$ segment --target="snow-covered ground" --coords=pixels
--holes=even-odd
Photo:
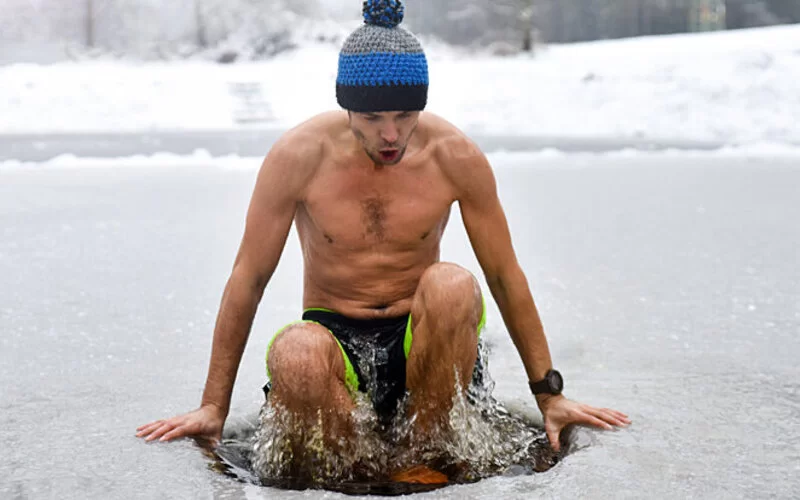
[[[785,26],[741,31],[656,37],[551,46],[530,57],[526,55],[506,58],[464,54],[438,46],[430,48],[431,83],[429,110],[441,114],[469,132],[570,137],[602,137],[710,140],[731,144],[762,143],[800,144],[800,26]],[[189,129],[227,129],[248,126],[284,128],[324,110],[336,108],[334,89],[337,59],[335,46],[307,46],[267,62],[220,65],[195,61],[154,63],[119,61],[64,62],[51,65],[18,64],[0,67],[0,133],[107,132]],[[238,84],[248,84],[256,93],[248,110],[231,90]],[[261,118],[260,124],[241,125],[240,118]]]
[[[783,160],[800,161],[800,147],[785,144],[763,143],[732,145],[712,150],[672,149],[649,151],[630,149],[623,149],[604,152],[566,152],[550,148],[532,152],[491,152],[488,156],[493,165],[508,163],[531,165],[547,165],[555,161],[563,161],[568,158],[573,164],[581,167],[593,164],[598,161],[628,161],[634,157],[643,161],[673,159],[693,162],[726,159]],[[125,168],[158,167],[164,165],[175,167],[213,167],[231,170],[257,170],[261,165],[263,158],[235,155],[222,155],[216,156],[203,149],[197,149],[191,154],[157,153],[153,154],[113,157],[80,157],[73,154],[62,154],[45,161],[22,161],[14,159],[0,161],[0,169],[55,169],[76,168],[80,169]]]

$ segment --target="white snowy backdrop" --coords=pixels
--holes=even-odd
[[[16,60],[48,61],[94,55],[119,56],[153,59],[177,57],[204,51],[213,58],[218,50],[232,49],[239,50],[243,58],[267,57],[287,47],[295,36],[315,36],[313,27],[322,28],[332,19],[330,11],[321,8],[315,0],[296,2],[288,0],[237,0],[225,2],[218,0],[177,0],[166,2],[155,0],[3,0],[4,16],[0,17],[0,63]]]
[[[151,58],[170,58],[199,53],[222,60],[264,58],[312,39],[337,42],[343,27],[358,21],[361,0],[176,0],[165,2],[158,0],[3,0],[0,6],[0,61],[47,61],[98,53]],[[542,42],[556,43],[761,26],[800,22],[800,2],[793,0],[407,0],[406,24],[415,32],[450,43],[475,49],[488,48],[498,52],[535,49]]]
[[[0,18],[0,133],[134,133],[141,130],[232,129],[244,127],[286,128],[319,112],[336,108],[334,90],[338,45],[359,22],[360,1],[350,0],[171,0],[2,0],[3,14]],[[439,37],[422,35],[431,65],[430,110],[443,115],[469,132],[503,135],[704,140],[733,145],[760,143],[800,145],[800,92],[800,25],[560,44],[539,44],[534,51],[498,56],[496,52],[441,41],[485,23],[488,33],[504,12],[516,20],[528,4],[539,8],[550,0],[442,0],[437,3],[407,0],[408,27],[428,32],[431,21],[438,21]],[[768,3],[761,2],[752,20],[792,20],[791,13],[764,17]],[[642,5],[685,5],[706,0],[637,0]],[[609,6],[608,0],[575,0],[562,5]],[[573,22],[588,34],[583,16]],[[614,26],[607,19],[605,31]]]

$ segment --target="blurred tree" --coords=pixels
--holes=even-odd
[[[727,27],[732,29],[765,26],[779,24],[782,20],[772,12],[766,2],[762,0],[726,0],[726,19]]]
[[[542,0],[439,0],[435,1],[407,0],[406,17],[409,28],[419,34],[436,36],[446,42],[473,47],[488,47],[503,41],[511,51],[532,50],[537,36],[535,30],[538,9]]]
[[[14,61],[49,62],[65,59],[65,45],[78,44],[86,44],[85,13],[83,8],[74,8],[76,3],[60,0],[0,0],[0,63]]]
[[[213,56],[227,59],[267,57],[290,47],[299,39],[337,40],[344,28],[319,24],[320,12],[330,12],[349,23],[359,23],[361,0],[148,0],[2,0],[3,15],[0,19],[0,55],[30,60],[51,60],[64,56],[64,47],[77,45],[139,56],[180,56],[200,49]],[[697,17],[697,5],[724,1],[728,28],[763,26],[788,22],[800,22],[800,0],[405,0],[407,26],[417,33],[434,36],[451,43],[474,47],[491,47],[497,52],[532,50],[538,38],[556,43],[656,34],[677,33],[697,28],[705,22]]]
[[[681,33],[689,31],[690,10],[694,7],[695,0],[685,1],[686,0],[674,1],[669,2],[657,1],[648,4],[649,9],[648,13],[650,28],[649,32],[639,34],[655,35]]]
[[[158,0],[91,0],[91,11],[93,42],[96,46],[120,54],[128,54],[145,57],[156,54],[160,47],[183,43],[194,43],[195,29],[193,15],[193,0],[173,0],[165,4]]]
[[[221,57],[227,60],[239,58],[259,58],[268,57],[293,46],[293,34],[301,29],[300,25],[302,20],[318,13],[320,5],[314,0],[305,0],[301,2],[286,0],[195,0],[197,40],[201,39],[207,45],[219,46],[222,53]]]
[[[529,52],[533,51],[538,38],[538,33],[535,28],[537,14],[538,0],[498,0],[490,3],[488,21],[492,28],[488,43],[506,42],[510,51],[521,51]]]
[[[766,4],[772,13],[779,18],[781,22],[794,23],[800,23],[800,0],[766,0]]]
[[[93,0],[86,0],[87,4],[86,13],[86,43],[89,48],[95,48],[94,23],[94,5]]]
[[[522,0],[521,5],[520,13],[518,17],[520,25],[520,30],[522,34],[522,50],[525,52],[534,52],[536,41],[536,36],[534,27],[535,11],[535,0]]]
[[[208,48],[208,40],[206,32],[205,18],[204,17],[201,0],[194,0],[194,8],[195,20],[197,35],[197,45],[202,49]]]

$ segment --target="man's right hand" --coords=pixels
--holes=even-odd
[[[144,439],[149,442],[158,439],[165,442],[175,439],[189,436],[202,438],[208,440],[215,446],[220,442],[225,419],[225,415],[218,407],[211,405],[206,405],[192,412],[165,420],[160,420],[138,427],[136,436]]]

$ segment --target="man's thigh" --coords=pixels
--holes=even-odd
[[[350,358],[337,338],[327,327],[315,321],[307,320],[300,320],[291,323],[278,330],[273,336],[268,345],[265,359],[267,376],[269,380],[263,389],[267,397],[272,386],[271,382],[273,376],[271,369],[271,357],[291,356],[296,355],[293,351],[308,351],[309,339],[315,339],[311,342],[317,345],[322,338],[326,342],[332,342],[336,346],[335,350],[343,365],[343,379],[347,388],[351,393],[358,390],[359,382]],[[275,355],[276,343],[278,351]]]

